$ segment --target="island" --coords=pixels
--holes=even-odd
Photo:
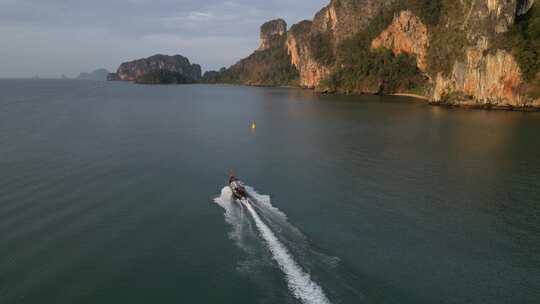
[[[200,81],[202,72],[200,65],[190,63],[189,59],[181,55],[176,55],[170,56],[168,55],[158,54],[147,58],[139,59],[123,63],[118,68],[116,73],[109,74],[107,78],[112,81],[129,81],[141,84],[182,84],[195,83]]]

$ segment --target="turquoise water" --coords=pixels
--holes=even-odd
[[[540,113],[474,111],[433,107],[403,97],[351,96],[319,96],[310,91],[226,86],[140,86],[123,83],[40,80],[0,80],[0,303],[466,303],[540,303]],[[247,206],[231,200],[224,183],[231,168],[250,186],[253,201]],[[251,121],[257,121],[257,130],[250,131]]]

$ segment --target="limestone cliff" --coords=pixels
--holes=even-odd
[[[484,55],[485,46],[480,45],[475,48],[469,48],[466,53],[466,62],[455,62],[451,76],[446,78],[440,73],[436,76],[433,100],[437,102],[454,105],[459,105],[487,107],[525,107],[530,106],[532,101],[522,95],[523,81],[519,66],[513,56],[507,52],[502,50],[497,50],[494,54],[489,53]]]
[[[123,63],[118,68],[116,75],[109,78],[124,81],[131,81],[145,83],[158,83],[162,82],[159,78],[163,78],[163,82],[179,82],[195,82],[201,80],[201,67],[197,64],[191,64],[188,58],[180,55],[169,56],[159,54],[150,57]]]
[[[287,71],[288,63],[297,72],[298,86],[326,91],[336,91],[348,93],[412,93],[426,96],[435,104],[442,104],[491,108],[527,108],[540,106],[540,56],[537,50],[540,49],[540,7],[533,0],[332,0],[329,5],[320,10],[311,21],[306,20],[292,26],[288,31],[285,22],[279,19],[268,22],[261,27],[261,45],[255,53],[227,70],[226,77],[240,83],[253,84],[290,84],[291,77],[284,77],[277,81],[268,79],[284,73],[276,71],[276,65]]]
[[[268,81],[264,75],[273,64],[264,59],[258,52],[281,49],[281,38],[286,38],[285,48],[289,62],[293,67],[298,76],[298,85],[308,88],[315,88],[320,87],[322,81],[328,77],[334,68],[335,54],[341,42],[352,37],[366,28],[377,14],[397,0],[331,0],[330,4],[319,11],[314,17],[313,21],[303,21],[293,26],[287,32],[285,21],[279,19],[268,22],[261,26],[261,41],[259,49],[253,54],[234,65],[221,75],[224,82],[237,82],[256,85],[273,83],[277,81]],[[279,62],[283,68],[287,65]],[[278,82],[283,83],[285,77]],[[280,54],[279,59],[284,59]]]
[[[371,45],[374,49],[383,47],[384,48],[391,49],[395,55],[403,53],[413,54],[417,56],[417,64],[420,69],[425,72],[427,69],[426,56],[429,43],[428,30],[426,25],[416,16],[410,10],[405,10],[396,15],[391,25],[385,30],[375,39],[373,40]]]
[[[463,62],[457,58],[454,63],[450,76],[445,77],[443,72],[437,72],[434,76],[434,88],[432,98],[435,103],[484,107],[525,107],[530,106],[532,101],[523,96],[523,80],[519,66],[511,54],[502,50],[494,50],[490,53],[488,34],[507,31],[513,22],[517,7],[515,3],[511,5],[507,2],[502,3],[492,0],[488,0],[483,8],[479,3],[470,7],[465,20],[451,20],[461,27],[472,27],[466,29],[472,40],[476,40],[476,45],[466,48]],[[392,50],[394,54],[407,53],[415,55],[417,59],[417,66],[424,72],[428,71],[426,59],[429,45],[429,35],[427,26],[418,17],[408,10],[404,10],[395,16],[392,23],[377,37],[371,43],[372,48],[384,47]]]
[[[514,24],[517,16],[525,14],[533,6],[533,1],[503,0],[486,0],[473,2],[469,7],[465,6],[468,11],[462,25],[466,32],[467,44],[464,51],[465,57],[454,60],[449,76],[442,72],[437,72],[434,76],[434,88],[432,98],[434,103],[489,108],[525,108],[538,106],[539,100],[525,94],[527,85],[524,79],[521,67],[511,52],[493,47],[493,41],[508,31]]]
[[[283,19],[277,19],[266,23],[261,26],[260,39],[260,47],[248,57],[241,60],[227,69],[223,69],[218,72],[214,71],[206,72],[203,78],[203,82],[210,83],[214,83],[219,82],[223,83],[244,84],[258,86],[280,86],[297,85],[298,77],[298,72],[292,63],[291,58],[286,49],[287,25]]]
[[[318,12],[314,17],[312,31],[320,33],[328,33],[332,35],[332,42],[336,47],[343,41],[352,37],[366,28],[376,15],[377,16],[385,7],[390,6],[395,0],[331,0],[330,4]]]
[[[318,88],[322,90],[328,89],[320,85],[322,81],[330,76],[334,64],[335,54],[340,44],[345,40],[352,37],[367,27],[372,19],[393,1],[389,0],[332,0],[330,4],[318,12],[312,21],[303,21],[291,27],[288,34],[287,45],[288,52],[291,56],[293,65],[298,69],[300,76],[300,85],[309,88]]]
[[[316,59],[314,52],[317,51],[313,45],[312,40],[312,21],[304,21],[293,26],[288,33],[287,42],[287,51],[290,56],[292,65],[296,67],[299,72],[299,85],[308,88],[314,88],[324,79],[330,74],[330,68],[323,63]]]
[[[276,47],[280,47],[283,45],[287,30],[287,26],[286,22],[282,19],[277,19],[268,22],[262,25],[260,29],[260,46],[258,51],[262,51],[270,49]]]

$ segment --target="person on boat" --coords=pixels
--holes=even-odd
[[[233,193],[234,197],[238,199],[242,199],[246,197],[246,191],[244,187],[240,181],[233,175],[235,174],[230,173],[229,176],[229,186]]]

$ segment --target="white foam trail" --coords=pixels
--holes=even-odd
[[[261,219],[257,213],[248,201],[244,201],[242,202],[252,216],[259,231],[271,253],[273,258],[278,264],[280,268],[285,274],[289,288],[294,296],[306,304],[323,304],[330,303],[323,291],[321,287],[311,280],[310,275],[304,272],[298,264],[294,260],[284,245],[279,240],[272,231]]]

